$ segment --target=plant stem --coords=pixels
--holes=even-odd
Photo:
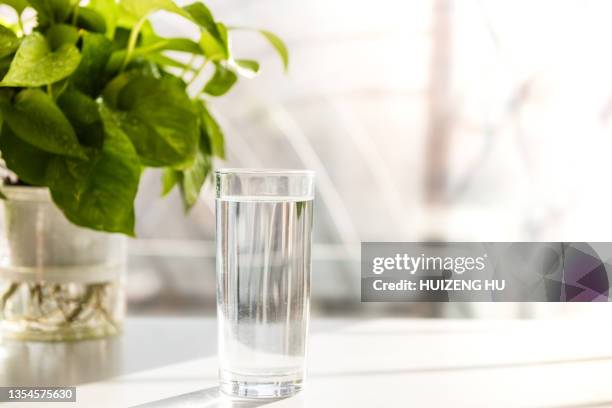
[[[59,81],[59,85],[55,93],[55,98],[59,98],[59,96],[67,89],[69,82],[66,80],[64,80],[60,82]]]
[[[209,60],[208,59],[204,59],[204,61],[200,68],[195,72],[193,77],[187,82],[187,87],[188,87],[195,82],[195,80],[199,77],[206,67],[208,63]],[[197,93],[198,96],[201,92],[201,91]]]
[[[146,16],[141,18],[131,30],[126,51],[126,55],[120,70],[122,72],[124,71],[131,59],[133,52],[135,48],[139,33],[142,27],[146,20]]]
[[[179,76],[182,78],[184,77],[187,72],[187,71],[191,70],[192,66],[192,65],[195,61],[197,56],[194,54],[192,54],[191,57],[185,66],[182,70]]]
[[[103,298],[105,289],[108,284],[103,284],[97,288],[96,295],[96,299],[95,308],[102,316],[106,321],[110,325],[117,330],[118,328],[114,321],[113,317],[109,313],[106,309],[103,304]]]
[[[77,305],[69,315],[66,319],[67,323],[72,323],[79,318],[82,313],[85,309],[85,308],[91,301],[96,292],[96,284],[87,285],[86,293],[84,295],[79,301]]]
[[[64,298],[61,293],[61,285],[56,283],[57,284],[53,284],[51,291],[51,295],[55,301],[56,305],[63,317],[66,322],[68,319],[68,315],[65,310],[64,308],[65,304],[66,303]]]
[[[75,5],[72,18],[72,25],[75,26],[76,26],[77,21],[79,12],[79,3],[81,2],[77,2]]]
[[[15,293],[19,286],[19,283],[13,282],[12,282],[7,289],[2,295],[1,297],[1,301],[0,316],[4,316],[5,309],[7,301],[9,300],[11,296]]]
[[[18,19],[18,24],[20,28],[22,36],[25,36],[25,31],[21,14],[19,14]]]
[[[28,307],[31,314],[34,315],[35,313],[35,307],[37,308],[38,314],[42,314],[42,308],[41,310],[42,302],[42,288],[40,283],[28,283],[29,295]]]

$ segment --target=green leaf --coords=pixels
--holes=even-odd
[[[113,88],[105,90],[105,100],[113,108],[121,127],[130,138],[136,149],[143,163],[149,166],[170,166],[179,168],[188,166],[193,162],[197,148],[198,133],[197,118],[189,98],[181,81],[173,77],[164,77],[160,79],[139,75],[133,76],[125,75],[121,81],[115,80],[108,85]]]
[[[202,55],[203,53],[198,43],[188,39],[182,38],[169,38],[167,39],[163,39],[163,50],[167,50],[185,52],[198,55]]]
[[[113,51],[121,50],[126,48],[129,42],[130,30],[120,26],[117,26],[112,40],[113,47]]]
[[[132,58],[137,57],[151,58],[153,60],[164,51],[175,51],[186,52],[194,54],[202,54],[202,50],[198,44],[188,39],[176,38],[165,39],[158,36],[159,40],[156,42],[148,41],[140,47],[135,48],[132,54]],[[126,49],[114,51],[111,57],[106,68],[107,72],[114,72],[118,71],[126,55]]]
[[[0,58],[0,77],[1,77],[5,76],[9,69],[12,59],[9,55],[8,57]]]
[[[230,57],[229,48],[229,43],[227,30],[222,23],[217,23],[217,35],[211,33],[205,30],[202,31],[199,43],[207,58],[212,61],[217,61],[226,60]]]
[[[270,44],[275,50],[281,59],[285,71],[287,71],[289,66],[289,53],[287,48],[285,44],[282,39],[275,34],[271,32],[266,30],[256,29],[245,27],[230,27],[231,30],[241,30],[254,31],[260,33]]]
[[[218,63],[215,63],[216,68],[215,72],[213,76],[206,84],[204,88],[204,92],[210,95],[215,96],[220,96],[226,93],[234,84],[237,80],[237,75],[231,70],[226,68],[222,65]]]
[[[101,14],[95,10],[91,8],[85,7],[79,7],[77,16],[76,25],[89,31],[99,33],[105,34],[107,31],[105,16]]]
[[[44,151],[74,157],[84,158],[85,154],[78,141],[72,126],[50,96],[37,89],[27,89],[22,91],[17,95],[13,104],[2,103],[1,110],[6,123],[16,135],[26,142]]]
[[[233,61],[237,67],[239,73],[243,75],[248,77],[252,77],[258,73],[260,68],[260,65],[257,61],[244,59],[238,59]]]
[[[208,139],[206,141],[209,145],[211,154],[225,160],[224,136],[220,127],[202,102],[201,109],[201,118],[203,130]]]
[[[210,158],[205,155],[201,152],[198,152],[195,160],[191,167],[182,171],[182,175],[179,180],[184,205],[186,210],[189,210],[197,201],[199,197],[201,189],[205,182],[208,175],[212,168]]]
[[[81,51],[82,55],[80,63],[70,79],[77,88],[89,96],[96,97],[100,92],[105,82],[105,68],[111,54],[112,44],[110,40],[101,34],[84,32],[83,37],[82,49]]]
[[[212,170],[212,160],[211,155],[213,150],[212,139],[215,139],[216,152],[223,154],[223,137],[218,126],[212,117],[208,112],[203,101],[194,101],[194,108],[199,114],[199,118],[198,122],[200,129],[200,133],[199,148],[195,159],[193,163],[190,167],[179,172],[174,176],[180,187],[181,195],[186,212],[196,203],[207,177]],[[208,132],[214,135],[211,137]]]
[[[211,12],[202,2],[196,2],[183,7],[183,8],[189,15],[192,20],[202,28],[212,34],[216,33],[217,31],[216,23]]]
[[[37,87],[53,83],[69,76],[77,67],[81,59],[79,52],[74,45],[65,44],[54,52],[52,52],[45,38],[39,32],[34,32],[23,40],[12,62],[8,72],[0,83],[1,86],[24,87]]]
[[[40,186],[45,185],[46,181],[47,167],[53,155],[34,147],[15,135],[9,126],[3,126],[0,136],[0,150],[8,168],[16,174],[22,180],[28,184]]]
[[[165,168],[162,175],[162,190],[161,195],[162,197],[167,195],[179,181],[181,175],[180,171],[175,170],[171,168]]]
[[[0,115],[1,113],[2,107],[6,104],[10,104],[12,99],[14,95],[14,91],[10,89],[0,89]]]
[[[119,75],[112,79],[106,86],[103,91],[102,96],[107,105],[111,107],[114,107],[118,105],[119,96],[121,92],[133,75],[131,73],[127,74]]]
[[[91,98],[75,89],[68,89],[57,99],[57,103],[71,124],[81,144],[87,146],[95,148],[101,148],[104,140],[104,126],[99,111],[99,105]]]
[[[114,121],[111,114],[102,107],[100,114],[104,124],[105,136],[102,150],[90,150],[86,161],[52,154],[36,148],[15,135],[10,128],[4,127],[0,136],[0,149],[9,169],[16,173],[20,179],[30,184],[49,187],[54,201],[70,221],[81,226],[109,232],[119,232],[134,236],[134,210],[133,206],[141,171],[136,153],[129,140]]]
[[[106,34],[107,38],[112,39],[114,36],[115,30],[117,25],[117,21],[119,17],[119,6],[116,0],[91,0],[88,7],[100,14],[103,17],[106,24]]]
[[[70,221],[78,225],[109,232],[117,232],[134,236],[134,202],[138,187],[141,170],[136,152],[128,138],[120,128],[110,112],[102,107],[101,114],[105,130],[105,138],[102,151],[93,153],[88,161],[69,159],[56,157],[48,168],[48,181],[54,201]]]
[[[184,70],[192,70],[191,66],[187,64],[169,57],[161,53],[155,53],[157,54],[152,54],[147,57],[148,60],[162,67],[168,68],[169,67],[176,68]]]
[[[222,23],[215,22],[211,12],[204,4],[197,2],[186,6],[183,8],[189,15],[194,22],[199,25],[202,30],[200,41],[200,45],[208,59],[215,61],[229,59],[229,47],[227,29]]]
[[[19,46],[19,39],[13,31],[1,25],[0,26],[0,58],[3,58],[12,54],[16,51]]]
[[[275,34],[269,31],[263,30],[258,30],[261,35],[264,36],[276,51],[280,57],[284,67],[285,71],[288,70],[289,64],[289,55],[288,50],[284,42]]]
[[[28,1],[24,0],[3,0],[3,3],[6,4],[11,7],[16,11],[18,15],[22,15],[21,14],[23,11],[28,5]]]
[[[77,29],[73,26],[65,24],[57,24],[52,26],[48,29],[46,34],[47,40],[50,46],[51,50],[56,50],[60,48],[64,44],[72,45],[76,44],[79,37]]]
[[[157,11],[163,10],[177,14],[189,18],[189,15],[184,10],[179,7],[171,0],[121,0],[120,5],[124,12],[128,13],[131,17],[137,21],[146,17],[150,14]]]

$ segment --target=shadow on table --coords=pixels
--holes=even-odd
[[[475,370],[488,370],[514,368],[537,367],[553,365],[573,364],[580,363],[612,361],[612,356],[606,355],[598,356],[571,358],[530,361],[502,362],[497,363],[466,365],[440,366],[431,366],[380,370],[378,369],[358,370],[338,372],[329,372],[310,375],[310,377],[318,379],[323,378],[354,377],[365,377],[377,375],[427,374],[425,373],[455,372],[463,372]]]
[[[106,339],[71,342],[36,342],[0,340],[0,384],[4,386],[72,386],[105,380],[134,373],[216,355],[216,321],[212,319],[190,318],[127,318],[123,335]],[[312,332],[328,332],[350,324],[343,320],[316,321]]]
[[[281,399],[269,399],[263,400],[243,399],[233,398],[221,393],[219,387],[212,387],[156,401],[131,407],[134,408],[169,408],[192,407],[198,406],[210,408],[251,408],[258,407],[275,402]]]
[[[566,405],[560,406],[556,406],[550,408],[604,408],[608,408],[612,406],[612,401],[607,400],[609,401],[600,401],[581,404]]]
[[[216,355],[216,321],[212,319],[190,318],[130,318],[126,321],[124,335],[105,339],[70,342],[37,342],[0,340],[0,385],[5,386],[74,386],[86,383],[95,382],[179,363]],[[312,332],[327,332],[336,330],[352,323],[342,320],[317,321]]]
[[[37,342],[0,340],[0,383],[4,386],[71,386],[98,381],[210,356],[216,354],[216,324],[214,320],[182,319],[127,319],[124,335],[104,339],[73,342]]]

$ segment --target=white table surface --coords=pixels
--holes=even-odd
[[[269,402],[232,400],[219,394],[217,386],[216,331],[214,318],[128,318],[125,335],[114,339],[65,344],[4,342],[0,350],[0,385],[77,385],[77,407],[126,407],[144,404],[143,407],[252,407],[265,405],[271,408],[310,407],[591,407],[612,406],[612,325],[605,322],[545,321],[489,321],[389,319],[363,320],[312,320],[308,360],[309,372],[305,390],[293,398]],[[76,407],[73,403],[68,404],[52,403],[52,407]],[[18,403],[18,407],[38,406],[42,404]]]

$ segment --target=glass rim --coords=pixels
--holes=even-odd
[[[314,177],[316,173],[312,170],[302,169],[292,169],[270,168],[222,168],[215,170],[215,175],[253,175],[266,177],[267,176],[309,176]]]

